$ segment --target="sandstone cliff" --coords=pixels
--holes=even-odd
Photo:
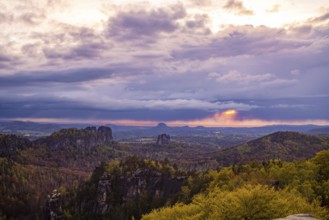
[[[88,148],[103,144],[110,144],[113,140],[112,131],[110,127],[100,126],[97,130],[96,127],[88,127],[84,129],[75,129],[77,128],[63,129],[54,133],[48,137],[43,138],[39,139],[35,142],[38,146],[43,144],[51,148],[55,148],[78,147],[84,147]]]
[[[165,134],[158,135],[156,144],[160,145],[169,144],[170,142],[170,135],[163,133]]]

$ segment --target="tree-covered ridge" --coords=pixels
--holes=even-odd
[[[217,152],[212,153],[208,155],[209,158],[216,159],[219,164],[224,166],[231,165],[237,163],[245,163],[252,160],[256,160],[263,161],[261,160],[279,159],[283,161],[289,161],[305,159],[313,157],[318,151],[329,149],[329,136],[318,136],[308,135],[296,132],[277,132],[248,142],[237,146],[221,150]]]
[[[160,146],[155,143],[122,143],[113,141],[111,128],[106,127],[88,127],[84,129],[63,129],[54,133],[48,137],[38,139],[32,142],[26,139],[12,135],[0,135],[0,153],[6,157],[10,156],[30,164],[55,167],[64,167],[92,171],[94,167],[99,165],[100,161],[107,161],[117,158],[122,159],[130,155],[138,155],[144,158],[148,158],[158,160],[163,160],[167,158],[171,161],[186,169],[204,169],[215,168],[219,165],[224,166],[231,165],[237,163],[243,163],[253,160],[261,160],[280,159],[283,161],[290,161],[298,159],[310,158],[317,152],[324,149],[329,149],[329,140],[328,136],[314,136],[302,134],[294,132],[278,132],[241,145],[206,154],[210,150],[203,147],[200,143],[194,144],[189,144],[182,142],[173,141],[165,146]],[[2,144],[2,140],[7,140]]]
[[[32,144],[28,139],[16,136],[17,135],[6,135],[0,134],[0,157],[2,157],[11,158],[16,160],[21,159],[20,154],[21,151],[26,149],[32,147]]]
[[[155,210],[149,214],[143,216],[143,219],[148,220],[155,219],[159,220],[164,219],[215,219],[219,220],[224,219],[251,219],[255,220],[262,219],[272,219],[298,213],[310,213],[320,219],[329,219],[329,161],[329,150],[319,152],[315,157],[309,160],[290,162],[282,162],[278,160],[267,161],[262,163],[255,161],[247,164],[228,167],[223,168],[217,171],[213,170],[205,174],[212,180],[207,185],[206,189],[193,197],[192,202],[187,204],[179,203],[171,207],[165,207],[159,210]],[[182,191],[189,193],[189,186]]]
[[[120,161],[116,160],[109,163],[103,163],[95,169],[89,181],[85,185],[80,188],[75,202],[78,208],[71,211],[73,218],[86,219],[113,219],[117,220],[122,219],[132,219],[130,218],[140,219],[142,214],[150,211],[154,208],[158,208],[167,205],[173,205],[181,196],[181,187],[186,181],[187,177],[185,172],[179,170],[167,161],[161,162],[138,158],[140,157],[132,156]]]
[[[293,196],[287,200],[294,202],[293,198],[308,209],[298,209],[314,213],[321,217],[323,209],[318,204],[325,207],[329,204],[328,168],[328,156],[324,153],[312,160],[287,163],[283,160],[292,160],[300,158],[310,158],[319,150],[328,148],[328,136],[313,136],[290,132],[279,132],[218,153],[209,154],[203,157],[201,146],[194,146],[174,141],[164,146],[151,143],[143,144],[119,143],[111,140],[108,129],[100,133],[93,126],[85,129],[64,129],[48,137],[33,141],[12,135],[0,135],[0,195],[4,195],[0,200],[0,219],[22,219],[24,215],[29,219],[37,219],[43,216],[48,194],[57,188],[63,197],[63,216],[68,219],[93,219],[97,218],[118,219],[129,219],[133,216],[137,219],[154,208],[168,207],[178,202],[182,209],[189,209],[194,202],[194,196],[206,199],[211,195],[219,201],[224,195],[233,197],[253,187],[258,189],[253,193],[267,194],[274,195],[279,198],[286,194]],[[213,171],[205,172],[204,168],[209,169],[218,165],[214,158],[224,159],[232,166]],[[181,171],[176,167],[186,167],[190,169],[194,162],[196,171],[190,172]],[[88,182],[84,183],[90,173],[97,166]],[[197,155],[192,162],[188,159],[192,155]],[[290,157],[281,157],[274,151]],[[282,205],[281,200],[274,202]],[[220,155],[224,151],[229,153]],[[170,158],[170,162],[164,158]],[[227,201],[222,200],[226,205]]]
[[[0,158],[0,219],[44,219],[45,215],[45,204],[47,200],[47,195],[54,189],[59,189],[64,197],[72,195],[70,195],[79,184],[88,178],[88,173],[83,172],[81,171],[64,168],[55,168],[40,166],[21,164],[6,158]]]
[[[94,127],[88,127],[84,129],[79,129],[73,128],[60,130],[47,137],[40,138],[34,141],[29,141],[28,139],[19,137],[14,135],[0,135],[0,156],[13,159],[14,161],[33,165],[58,168],[63,167],[70,169],[77,169],[83,171],[91,171],[100,164],[100,161],[108,161],[117,158],[123,158],[128,155],[129,147],[119,146],[119,144],[114,142],[113,141],[111,128],[102,126],[97,129]]]

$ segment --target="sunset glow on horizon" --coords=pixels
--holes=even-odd
[[[195,127],[199,126],[219,128],[222,127],[258,127],[278,125],[293,125],[297,126],[302,125],[311,125],[325,126],[329,125],[329,120],[295,120],[287,121],[273,120],[251,119],[237,120],[233,118],[229,119],[225,117],[223,113],[215,113],[212,117],[208,117],[201,119],[197,120],[183,121],[162,121],[169,126],[174,126],[182,127],[184,126]],[[129,120],[130,119],[118,120],[110,120],[76,119],[69,119],[47,118],[16,118],[9,121],[22,121],[26,122],[47,123],[75,124],[105,125],[130,126],[152,127],[156,126],[161,122],[157,121]],[[218,117],[218,115],[222,115],[222,117]]]

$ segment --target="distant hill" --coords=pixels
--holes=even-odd
[[[226,127],[205,127],[201,126],[193,127],[185,126],[179,127],[173,126],[169,126],[164,123],[160,123],[154,127],[138,126],[124,126],[109,124],[107,126],[111,127],[114,133],[114,140],[128,140],[145,137],[155,137],[160,134],[165,133],[169,134],[172,136],[187,136],[198,135],[207,136],[217,134],[232,135],[232,134],[236,135],[261,136],[280,131],[292,131],[305,133],[310,131],[310,133],[319,134],[317,133],[324,134],[322,130],[318,130],[321,132],[317,132],[317,129],[326,129],[321,126],[311,125],[303,125],[297,126],[285,125],[281,125],[258,127],[244,127],[240,128]],[[11,121],[12,122],[5,121],[6,122],[0,121],[0,133],[5,134],[14,134],[27,137],[31,140],[34,140],[40,137],[49,136],[54,132],[64,128],[83,128],[92,125],[86,124],[71,124],[49,123],[37,123],[33,122]],[[328,135],[328,129],[324,132]]]
[[[248,161],[255,160],[263,161],[262,160],[280,159],[284,161],[290,161],[303,159],[312,157],[318,152],[325,149],[329,149],[329,137],[325,136],[316,136],[298,133],[299,132],[277,132],[272,134],[271,134],[249,142],[233,147],[224,149],[207,155],[209,158],[214,159],[221,165],[231,165],[237,163],[244,163]]]
[[[111,128],[103,126],[97,127],[61,129],[48,136],[32,141],[16,135],[0,135],[0,202],[0,219],[17,219],[47,219],[43,217],[45,208],[57,206],[50,205],[54,194],[47,196],[54,189],[58,189],[62,196],[64,215],[63,219],[130,219],[133,215],[137,220],[145,213],[163,206],[172,206],[176,201],[189,202],[195,194],[208,190],[208,186],[224,186],[222,181],[228,181],[227,186],[237,187],[236,192],[231,192],[240,197],[241,191],[235,184],[244,182],[254,168],[258,175],[250,175],[249,182],[253,184],[257,182],[266,184],[275,181],[279,184],[288,184],[284,176],[293,175],[288,172],[282,174],[282,170],[290,170],[291,168],[277,160],[264,163],[252,163],[245,165],[225,168],[208,173],[202,173],[202,170],[216,168],[220,165],[228,165],[255,160],[263,161],[274,159],[289,161],[311,157],[317,152],[323,149],[329,149],[329,136],[318,136],[303,134],[295,132],[278,132],[241,144],[215,152],[206,146],[206,142],[212,140],[211,147],[217,147],[220,143],[229,142],[242,143],[241,136],[233,134],[222,136],[221,131],[212,136],[202,135],[190,135],[188,140],[183,136],[179,139],[172,138],[168,144],[160,145],[153,143],[135,143],[113,141]],[[304,168],[306,163],[302,161],[298,167],[308,174],[312,175],[307,181],[311,183],[318,189],[319,182],[308,181],[316,176],[314,166]],[[157,133],[164,129],[173,129],[160,123]],[[327,173],[326,157],[323,161],[323,173]],[[264,172],[265,166],[277,169],[272,175],[272,168]],[[225,198],[224,194],[219,194],[215,199]],[[295,175],[301,178],[305,178],[296,171]],[[83,183],[93,171],[94,171],[87,182]],[[243,192],[250,192],[248,186]],[[207,206],[212,203],[204,200]],[[179,170],[182,166],[187,172]],[[181,129],[192,129],[187,126]],[[322,191],[314,191],[321,195]],[[171,160],[176,165],[170,165]],[[151,159],[162,160],[158,162]],[[241,178],[238,182],[236,177]],[[141,158],[134,156],[138,154]],[[206,210],[202,205],[202,210]],[[197,129],[206,129],[201,127]]]
[[[89,126],[90,125],[84,124],[71,124],[49,123],[40,123],[25,121],[0,121],[0,133],[3,134],[14,134],[19,136],[23,136],[31,140],[34,140],[41,137],[48,136],[57,131],[64,128],[81,128]]]
[[[322,127],[318,128],[314,128],[308,131],[308,133],[313,134],[320,134],[329,135],[329,127]]]
[[[57,124],[42,123],[26,122],[18,121],[14,121],[12,122],[0,122],[0,133],[5,134],[13,134],[30,138],[31,137],[37,137],[50,135],[52,133],[62,128],[63,127]]]

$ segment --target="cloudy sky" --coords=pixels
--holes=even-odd
[[[310,124],[329,125],[329,4],[327,0],[179,0],[133,0],[0,0],[0,120],[26,120],[40,122],[111,123],[131,125],[154,125],[161,122],[179,126],[255,126],[279,124]]]

